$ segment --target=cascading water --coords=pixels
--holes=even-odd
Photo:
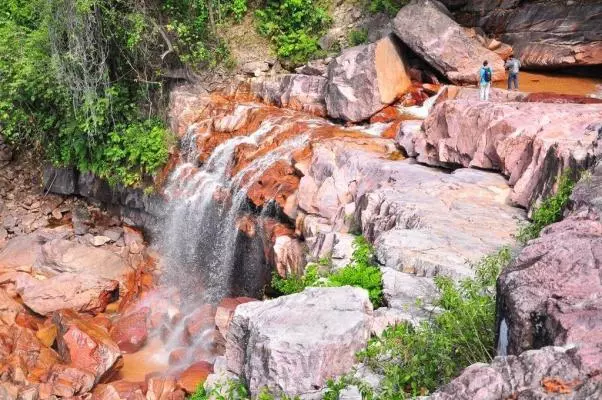
[[[499,336],[497,350],[497,356],[507,356],[508,338],[509,333],[508,330],[508,326],[505,317],[501,321],[499,329]]]
[[[236,149],[241,145],[260,145],[264,138],[275,135],[290,128],[290,122],[280,116],[265,119],[255,131],[248,135],[234,136],[217,146],[203,165],[198,167],[199,152],[196,139],[212,134],[210,128],[200,129],[196,126],[191,127],[181,142],[181,163],[170,176],[165,192],[168,199],[168,208],[160,249],[163,255],[163,277],[172,285],[178,287],[184,297],[194,297],[203,302],[217,302],[220,298],[235,295],[256,295],[264,282],[253,282],[254,275],[268,274],[261,238],[250,240],[240,233],[236,223],[242,215],[251,214],[253,210],[247,198],[247,192],[269,167],[279,160],[289,161],[293,152],[307,144],[308,135],[301,133],[280,144],[277,148],[253,160],[232,177],[232,171]],[[236,125],[253,106],[239,104],[231,114],[225,118],[224,124]]]

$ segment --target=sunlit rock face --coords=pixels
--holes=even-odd
[[[476,0],[442,0],[443,4],[447,5],[461,24],[468,26],[479,26],[486,32],[500,37],[503,41],[512,45],[516,54],[521,60],[523,66],[535,68],[559,68],[575,66],[594,66],[602,64],[602,33],[599,27],[602,25],[602,3],[595,1],[577,2],[570,4],[560,1],[534,2],[509,1],[498,4],[492,2]]]
[[[323,387],[328,379],[346,373],[355,362],[355,353],[365,346],[369,337],[372,320],[372,306],[365,291],[359,288],[341,287],[337,288],[309,288],[301,293],[262,302],[252,302],[238,306],[233,316],[227,336],[226,355],[229,370],[244,378],[248,382],[251,393],[255,396],[264,386],[275,392],[282,392],[294,395],[304,395],[316,392]]]
[[[478,83],[478,70],[486,59],[493,71],[492,80],[504,80],[504,63],[501,57],[494,52],[489,50],[475,39],[468,36],[459,24],[455,22],[444,5],[435,0],[415,0],[401,9],[393,21],[393,28],[396,35],[412,50],[453,83]]]
[[[367,119],[375,113],[399,98],[410,88],[411,82],[402,48],[396,37],[388,36],[378,41],[367,45],[357,46],[346,50],[329,64],[326,103],[329,117],[355,122]]]
[[[433,165],[474,167],[500,171],[509,178],[509,184],[513,186],[511,199],[514,203],[527,208],[543,197],[553,192],[558,177],[566,168],[583,169],[592,165],[600,150],[598,146],[602,117],[602,106],[594,104],[552,104],[527,102],[513,103],[485,103],[469,100],[444,101],[434,108],[424,124],[424,141],[422,150],[417,150],[419,161]]]

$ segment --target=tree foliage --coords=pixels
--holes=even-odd
[[[259,33],[271,39],[276,47],[277,54],[280,58],[293,64],[299,64],[304,62],[319,53],[318,40],[324,33],[331,20],[325,8],[319,6],[316,0],[267,0],[266,6],[262,9],[258,9],[255,13],[257,20],[257,28]]]

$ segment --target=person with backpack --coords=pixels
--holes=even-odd
[[[480,93],[480,101],[489,101],[489,95],[491,84],[492,77],[493,73],[491,67],[488,66],[488,62],[486,59],[479,71]]]
[[[505,64],[505,68],[508,72],[508,90],[512,90],[513,85],[514,86],[514,90],[518,90],[518,75],[521,65],[519,60],[515,58],[512,53],[509,58]]]

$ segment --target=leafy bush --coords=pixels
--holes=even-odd
[[[306,288],[311,286],[336,287],[348,285],[352,286],[361,287],[367,290],[371,301],[375,308],[382,304],[382,274],[379,268],[374,262],[374,250],[370,243],[362,236],[357,236],[353,244],[354,248],[350,264],[334,272],[319,273],[318,265],[309,265],[306,269],[304,275],[300,277],[296,276],[290,276],[285,279],[281,278],[277,273],[273,274],[272,287],[282,294],[286,295],[300,292]],[[320,265],[325,266],[329,265],[331,261],[322,259]]]
[[[317,266],[315,265],[311,265],[306,268],[304,275],[300,277],[295,275],[288,276],[286,279],[280,277],[280,275],[275,271],[273,272],[272,287],[283,295],[287,295],[297,293],[302,291],[307,287],[312,286],[316,286],[320,277]]]
[[[250,396],[246,387],[240,380],[228,380],[226,383],[217,385],[209,391],[205,390],[203,384],[200,384],[194,393],[189,398],[189,400],[249,400]],[[258,394],[255,400],[275,400],[275,396],[269,392],[268,388],[263,388]],[[277,397],[280,400],[299,400],[298,397],[291,398],[285,394],[282,394]]]
[[[570,198],[575,182],[570,177],[569,173],[564,173],[559,179],[556,193],[545,200],[533,211],[530,223],[521,228],[517,236],[518,240],[524,243],[532,239],[537,238],[544,227],[560,220],[564,210]]]
[[[294,64],[303,63],[319,52],[318,41],[331,21],[325,9],[317,5],[316,0],[268,0],[266,7],[255,12],[258,32],[262,35],[270,38],[276,46],[276,50],[278,57]]]
[[[368,3],[368,7],[369,11],[373,13],[382,12],[386,13],[392,16],[396,15],[401,8],[409,3],[409,0],[370,0]]]
[[[403,399],[407,395],[421,395],[429,392],[446,383],[459,374],[462,369],[476,362],[489,362],[495,354],[494,344],[495,322],[495,283],[499,272],[510,262],[510,249],[504,248],[496,254],[486,257],[477,264],[475,277],[456,283],[449,278],[441,277],[436,278],[436,284],[440,292],[440,297],[436,305],[442,309],[441,313],[415,327],[409,324],[401,324],[387,329],[381,338],[372,339],[367,348],[358,355],[361,360],[375,370],[385,376],[379,398],[386,399]]]
[[[368,33],[367,29],[361,29],[357,30],[353,30],[349,32],[348,37],[349,44],[352,46],[355,46],[363,44],[367,42],[368,38]]]

